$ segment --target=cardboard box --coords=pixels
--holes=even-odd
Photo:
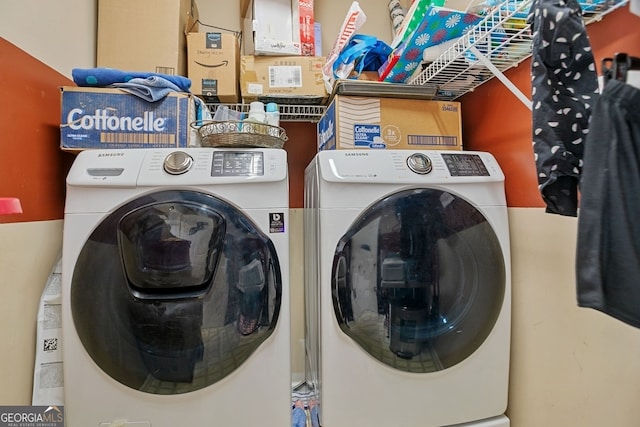
[[[250,56],[242,55],[241,60],[240,83],[243,102],[251,102],[257,100],[267,100],[278,98],[275,102],[321,105],[325,103],[328,97],[322,77],[322,67],[325,61],[325,57],[295,56],[283,56],[279,57],[267,56]]]
[[[61,148],[66,151],[78,151],[97,148],[156,148],[192,146],[196,144],[191,124],[196,119],[194,95],[181,92],[173,92],[161,100],[152,103],[119,89],[83,87],[61,87],[61,119],[60,123],[61,141]]]
[[[236,35],[230,33],[210,32],[200,32],[187,34],[188,60],[188,78],[192,81],[191,92],[202,97],[208,103],[238,103],[240,96],[239,85],[240,51],[239,41]]]
[[[253,0],[243,24],[244,32],[244,55],[301,55],[299,16],[296,9],[292,7],[296,0]]]
[[[187,76],[187,64],[186,33],[190,31],[198,32],[198,12],[194,0],[98,0],[97,66],[114,68],[126,71],[140,71]]]
[[[241,3],[241,12],[243,20],[244,38],[244,55],[293,55],[316,56],[316,42],[320,40],[316,35],[316,29],[314,17],[314,0],[254,0]]]
[[[461,106],[459,102],[451,102],[395,98],[360,97],[336,95],[318,123],[318,150],[345,149],[423,149],[462,150]]]

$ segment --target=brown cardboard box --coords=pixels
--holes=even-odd
[[[198,13],[194,0],[99,0],[98,8],[97,55],[97,66],[113,68],[128,71],[154,72],[173,75],[187,76],[187,66],[186,33],[190,31],[198,31],[197,25]]]
[[[202,97],[208,103],[237,103],[239,99],[239,74],[240,50],[239,41],[235,34],[216,32],[200,32],[187,34],[188,66],[188,78],[192,81],[191,92]]]
[[[318,150],[345,149],[421,149],[462,150],[462,138],[461,107],[459,102],[390,98],[366,97],[336,95],[318,123]]]
[[[322,67],[325,61],[325,57],[305,56],[249,56],[243,55],[241,59],[240,82],[242,100],[246,102],[275,99],[275,102],[294,104],[295,103],[319,105],[325,103],[328,97],[322,77]]]

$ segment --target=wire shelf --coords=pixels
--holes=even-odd
[[[319,105],[305,105],[283,104],[279,104],[278,107],[280,115],[280,122],[290,121],[299,122],[318,122],[324,113],[326,108],[325,106]],[[249,104],[207,104],[207,106],[213,116],[217,108],[223,105],[227,106],[232,110],[245,113],[249,113]]]
[[[434,99],[452,101],[469,92],[494,77],[505,77],[500,74],[509,69],[516,66],[531,56],[532,51],[532,37],[530,25],[525,22],[533,0],[507,0],[488,12],[482,21],[453,44],[436,59],[424,68],[419,70],[409,79],[408,84],[416,85],[435,84],[439,89]],[[626,4],[629,0],[606,0],[593,3],[581,3],[585,24],[601,20],[604,15]],[[518,89],[511,88],[514,92]]]

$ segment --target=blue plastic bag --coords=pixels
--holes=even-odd
[[[373,36],[356,34],[351,39],[341,52],[339,56],[333,65],[334,75],[337,78],[356,78],[363,71],[377,71],[387,59],[393,49],[386,43]]]

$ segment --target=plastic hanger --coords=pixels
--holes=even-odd
[[[640,57],[636,57],[629,55],[626,53],[616,53],[613,58],[604,58],[601,62],[601,67],[603,76],[605,83],[611,79],[615,79],[624,82],[628,82],[629,71],[640,71]]]

